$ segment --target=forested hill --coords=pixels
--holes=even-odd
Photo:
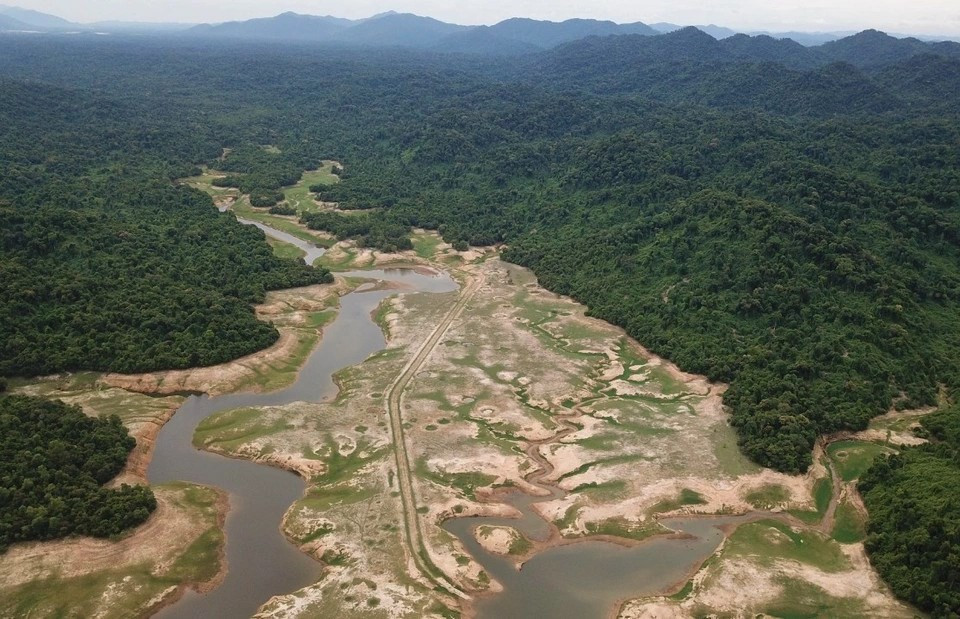
[[[206,162],[238,175],[237,181],[271,191],[322,158],[345,162],[344,181],[321,196],[349,208],[382,207],[356,220],[333,214],[308,223],[385,248],[404,246],[410,225],[438,228],[448,240],[508,244],[506,258],[532,267],[547,286],[588,303],[592,313],[623,326],[636,338],[688,369],[731,383],[726,399],[747,454],[762,464],[793,472],[807,469],[814,440],[821,433],[858,428],[889,407],[933,404],[942,385],[950,394],[960,383],[960,160],[956,97],[944,98],[953,77],[936,77],[954,59],[927,54],[874,70],[831,64],[803,70],[735,58],[723,60],[725,70],[764,77],[734,105],[716,96],[716,70],[689,70],[684,81],[661,81],[657,91],[616,86],[617,71],[604,68],[613,88],[595,87],[578,72],[601,61],[600,52],[546,85],[539,69],[495,79],[496,66],[429,54],[217,46],[199,48],[156,42],[34,40],[0,40],[0,74],[39,79],[82,90],[65,99],[79,102],[71,139],[89,139],[104,161],[124,169],[110,183],[138,174],[175,203],[170,218],[193,212],[191,195],[170,186],[171,165]],[[152,130],[110,128],[114,113],[79,120],[106,100],[126,109],[151,109]],[[51,175],[59,163],[24,137],[9,141],[7,160]],[[18,253],[22,274],[37,273],[55,263],[81,266],[100,254],[68,261],[68,246],[57,244],[46,254]],[[241,307],[280,278],[269,258],[243,251],[269,283],[239,289],[223,307]],[[19,104],[1,108],[14,111],[7,133],[42,125],[45,112]],[[714,45],[690,30],[673,39],[682,71],[701,65],[703,50],[683,47],[684,37]],[[74,216],[48,198],[49,210],[10,206],[4,217],[49,213],[42,230],[57,229],[52,218]],[[222,216],[198,206],[195,219],[210,225],[177,239],[216,239]],[[139,194],[150,205],[164,202],[117,185],[108,201]],[[218,300],[202,299],[184,318],[207,316]],[[30,179],[14,191],[20,201],[32,197]],[[642,66],[664,73],[665,58],[653,58]],[[226,162],[215,161],[220,146],[235,149]],[[259,146],[273,144],[283,153],[269,159]],[[631,73],[615,58],[609,61],[629,81]],[[43,307],[62,312],[63,304],[51,297]],[[777,73],[790,77],[787,86],[775,86]],[[62,193],[99,194],[82,186]],[[11,313],[27,311],[20,295]],[[92,343],[96,351],[121,338]],[[598,40],[620,45],[631,37]],[[231,227],[229,234],[255,235]]]
[[[82,91],[4,81],[0,83],[0,346],[0,375],[26,376],[78,369],[110,370],[126,372],[208,365],[239,357],[270,345],[279,336],[272,326],[256,321],[250,304],[262,300],[265,290],[328,281],[327,272],[276,259],[258,230],[238,224],[232,215],[219,214],[204,194],[175,186],[171,180],[191,171],[190,162],[213,158],[220,148],[204,126],[179,123],[174,109],[93,95]]]
[[[597,93],[636,95],[672,103],[698,103],[714,107],[755,108],[783,115],[802,114],[824,116],[862,113],[905,112],[918,105],[959,110],[960,44],[950,42],[933,44],[893,38],[878,32],[866,32],[823,47],[808,48],[791,41],[741,35],[719,41],[694,27],[655,37],[631,36],[591,37],[492,71],[497,77],[525,82],[532,80],[546,88]],[[901,79],[889,79],[899,73],[907,73]]]

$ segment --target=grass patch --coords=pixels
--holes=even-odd
[[[808,524],[814,524],[820,522],[826,513],[832,499],[833,491],[832,475],[827,477],[819,479],[814,483],[813,495],[815,506],[815,511],[803,510],[791,510],[788,512],[795,516],[802,521]]]
[[[509,548],[508,553],[515,556],[522,556],[528,553],[533,548],[533,544],[521,533],[518,532],[517,536],[513,540]]]
[[[356,267],[355,263],[358,252],[354,249],[345,247],[341,249],[342,256],[335,258],[328,253],[322,256],[316,261],[315,265],[324,267],[332,271],[352,270]]]
[[[378,325],[388,340],[390,337],[390,330],[387,316],[391,313],[393,308],[391,298],[387,297],[378,306],[373,316],[374,322]]]
[[[571,477],[582,474],[595,466],[623,464],[645,459],[645,456],[638,454],[623,454],[621,455],[586,463],[575,469],[560,476],[557,481],[561,482]]]
[[[610,500],[614,500],[624,497],[627,490],[627,483],[623,480],[612,480],[604,482],[592,482],[580,485],[572,490],[572,492],[577,492],[594,498],[599,501]]]
[[[448,473],[431,471],[428,467],[425,459],[421,458],[416,462],[415,473],[421,478],[443,486],[458,489],[466,498],[476,499],[475,490],[479,488],[491,486],[496,481],[496,477],[486,474],[473,472],[467,473]]]
[[[777,582],[783,587],[782,594],[763,608],[763,613],[768,616],[786,619],[815,619],[821,617],[858,617],[867,616],[859,600],[832,596],[816,585],[798,579],[779,577]]]
[[[880,455],[892,453],[890,449],[877,444],[861,441],[839,441],[828,446],[827,453],[843,481],[852,481],[858,479],[872,464],[875,459]]]
[[[286,202],[300,213],[313,212],[320,209],[310,192],[309,187],[317,185],[332,185],[339,182],[339,178],[331,172],[333,166],[332,162],[326,162],[320,169],[304,172],[297,184],[282,190]]]
[[[267,242],[271,247],[275,256],[283,259],[296,260],[302,259],[306,256],[306,252],[295,246],[272,238],[273,237],[267,237]]]
[[[337,317],[337,310],[332,309],[309,313],[305,326],[311,329],[321,329],[331,323]]]
[[[814,532],[799,532],[782,523],[770,519],[740,526],[729,539],[726,552],[736,555],[756,556],[766,563],[772,563],[773,559],[780,558],[792,560],[814,566],[826,572],[837,572],[849,567],[848,561],[837,544],[831,539]]]
[[[234,453],[242,444],[292,428],[283,418],[272,419],[265,417],[263,411],[258,408],[241,408],[215,414],[203,420],[198,426],[193,437],[193,443],[196,448],[203,448],[209,446],[215,446],[229,453]]]
[[[157,397],[132,392],[108,386],[100,383],[101,374],[93,372],[79,372],[74,374],[36,379],[14,379],[9,381],[8,388],[9,392],[63,400],[70,404],[80,404],[87,413],[100,416],[116,414],[127,427],[135,423],[156,420],[167,413],[170,409],[178,407],[185,399],[180,396]]]
[[[192,518],[206,520],[211,525],[179,555],[174,558],[168,569],[158,576],[153,573],[154,567],[150,562],[124,566],[71,578],[49,577],[36,579],[17,587],[0,587],[0,617],[89,617],[122,618],[144,615],[148,603],[165,590],[185,582],[204,582],[215,576],[219,568],[219,558],[223,543],[223,533],[216,525],[216,490],[185,484],[169,484],[161,487],[180,488],[177,505],[190,511]]]
[[[740,450],[737,436],[733,428],[728,424],[716,424],[710,437],[713,449],[721,473],[733,477],[759,472],[762,468],[748,459]]]
[[[271,227],[322,247],[331,247],[336,241],[327,236],[314,233],[294,220],[269,214],[265,211],[253,208],[245,196],[235,202],[231,210],[239,217],[266,224]]]
[[[767,484],[751,491],[745,495],[745,500],[755,508],[765,510],[770,510],[788,501],[790,497],[790,495],[786,488],[778,484]]]
[[[675,601],[682,601],[686,599],[690,596],[693,591],[694,584],[692,579],[687,581],[681,589],[672,595],[668,596],[668,599]]]
[[[436,234],[417,234],[412,237],[414,249],[418,256],[425,259],[432,259],[436,255],[437,249],[444,241]]]
[[[302,240],[308,241],[324,247],[332,246],[334,240],[325,236],[315,234],[297,222],[286,218],[271,215],[263,210],[256,209],[251,206],[248,198],[240,196],[233,205],[232,209],[239,217],[267,224],[277,229],[288,233]],[[213,180],[222,176],[205,170],[201,176],[186,178],[179,182],[204,192],[213,197],[228,195],[237,195],[237,190],[230,188],[220,188],[212,185]],[[304,195],[309,193],[306,188],[310,185],[305,185],[303,189]],[[299,184],[288,190],[291,191],[299,186]]]
[[[832,535],[833,539],[842,544],[849,544],[858,543],[864,540],[866,536],[866,524],[865,519],[861,512],[848,501],[844,501],[837,507]]]
[[[707,502],[702,495],[691,489],[683,488],[678,497],[674,499],[666,499],[659,502],[650,509],[650,514],[669,512],[677,510],[684,506],[706,504]]]
[[[635,540],[643,540],[667,530],[657,522],[648,521],[641,523],[634,523],[618,518],[598,522],[594,522],[586,523],[585,527],[587,535],[603,535]]]
[[[274,391],[285,387],[295,382],[297,375],[321,337],[317,331],[297,330],[297,343],[292,352],[288,357],[252,367],[255,373],[236,387],[238,391],[248,389],[252,387],[259,387],[261,391],[266,392]],[[310,319],[314,330],[332,321],[337,311],[327,310],[323,312],[316,312]]]

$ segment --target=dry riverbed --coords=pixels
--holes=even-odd
[[[388,256],[340,242],[321,260],[331,268],[350,269],[403,263],[441,266],[462,283],[479,282],[479,289],[405,388],[401,406],[406,447],[414,474],[416,506],[424,537],[424,556],[461,590],[477,593],[499,589],[440,523],[450,517],[515,514],[512,508],[496,500],[498,492],[513,488],[539,492],[527,479],[545,461],[550,471],[543,479],[567,491],[563,498],[535,506],[555,529],[549,545],[598,534],[635,544],[665,530],[657,522],[663,515],[741,513],[758,509],[795,514],[796,529],[775,521],[793,535],[814,537],[838,560],[834,571],[818,578],[816,563],[806,566],[773,543],[757,556],[744,552],[729,560],[736,537],[698,573],[698,589],[677,600],[641,601],[624,606],[624,615],[641,614],[650,602],[677,615],[695,614],[704,608],[765,607],[808,609],[812,601],[897,616],[907,611],[893,600],[865,561],[861,543],[841,545],[828,534],[807,530],[801,519],[816,523],[825,508],[815,496],[831,483],[823,463],[803,477],[786,476],[754,466],[742,456],[722,405],[723,387],[684,373],[648,352],[615,327],[585,316],[584,307],[541,289],[529,271],[498,261],[494,250],[456,253],[432,234],[420,232],[415,239],[415,252]],[[389,335],[388,349],[337,377],[343,391],[333,403],[291,405],[263,411],[255,422],[242,413],[219,414],[202,440],[207,448],[255,457],[317,459],[325,469],[312,477],[307,496],[289,511],[283,529],[329,568],[318,584],[266,605],[265,615],[344,613],[351,615],[425,616],[445,614],[456,600],[435,590],[436,583],[415,569],[404,543],[404,521],[384,394],[457,298],[453,295],[404,294],[385,301],[376,317]],[[493,551],[516,556],[518,563],[544,548],[509,529],[479,531],[482,543]],[[771,584],[753,589],[743,587],[728,602],[699,595],[730,583],[709,571],[721,567],[735,579],[765,568]],[[575,431],[551,442],[563,424],[573,424]],[[248,432],[257,439],[243,446],[231,438]],[[283,418],[288,428],[267,434],[261,432]],[[312,436],[309,454],[302,449],[305,434]],[[229,449],[218,442],[217,432],[223,432]],[[743,535],[767,524],[754,523]]]
[[[853,481],[832,482],[834,452],[817,453],[817,464],[806,477],[786,476],[754,466],[740,452],[722,404],[724,387],[685,373],[647,351],[616,327],[585,316],[585,307],[541,289],[530,271],[499,261],[495,250],[455,252],[434,234],[419,231],[413,251],[390,256],[338,242],[320,261],[333,269],[403,266],[444,269],[473,293],[405,386],[400,401],[405,450],[413,473],[413,500],[422,535],[419,562],[433,567],[447,583],[471,594],[494,594],[500,587],[440,524],[447,518],[474,515],[517,515],[497,497],[510,488],[543,494],[532,480],[562,488],[563,497],[534,505],[553,530],[548,542],[531,541],[511,527],[483,527],[476,532],[483,547],[521,563],[546,547],[596,535],[633,545],[665,531],[658,521],[663,515],[728,514],[762,510],[793,515],[741,526],[687,584],[677,583],[675,596],[624,602],[623,617],[662,617],[754,613],[817,613],[832,609],[882,616],[911,614],[893,599],[867,563],[859,537],[818,528],[836,486],[843,492],[836,515],[863,525]],[[260,616],[445,617],[471,606],[437,586],[439,577],[416,568],[409,546],[386,395],[461,295],[404,293],[386,300],[373,315],[388,337],[387,349],[335,376],[341,393],[332,401],[220,412],[200,425],[194,443],[213,452],[270,462],[291,469],[308,480],[308,493],[288,510],[282,528],[290,540],[325,564],[324,576],[316,584],[265,604]],[[119,410],[123,397],[144,413],[124,419],[144,445],[131,468],[141,471],[151,435],[187,392],[228,393],[245,390],[275,390],[290,383],[335,311],[337,297],[358,283],[338,278],[338,284],[272,293],[257,314],[279,326],[282,339],[271,349],[216,368],[144,375],[95,377],[75,394],[85,405],[106,390]],[[53,379],[20,388],[69,395],[69,388]],[[897,418],[872,430],[906,438],[906,422]],[[152,572],[170,563],[161,550],[145,546]],[[170,507],[152,519],[174,521]],[[146,398],[130,391],[169,395],[161,399]],[[162,497],[186,491],[173,488],[157,493]],[[46,576],[42,566],[27,586]],[[0,559],[0,574],[13,555]]]

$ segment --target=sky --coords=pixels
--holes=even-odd
[[[4,3],[47,12],[78,22],[105,20],[215,22],[270,16],[286,11],[353,18],[361,18],[385,11],[410,12],[460,24],[492,24],[507,18],[520,16],[557,21],[573,17],[585,17],[623,22],[642,21],[646,23],[669,22],[686,25],[711,23],[742,30],[807,31],[839,31],[875,28],[890,32],[930,35],[960,35],[960,0],[476,0],[235,0],[0,0]]]

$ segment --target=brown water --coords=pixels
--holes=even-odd
[[[267,394],[236,394],[213,398],[198,396],[190,397],[160,432],[148,476],[151,484],[179,480],[220,487],[229,493],[230,507],[226,522],[228,576],[218,588],[204,596],[189,591],[180,602],[163,610],[158,616],[181,618],[247,618],[272,596],[292,592],[318,580],[321,566],[284,539],[279,528],[284,512],[305,492],[306,482],[291,473],[244,460],[230,459],[194,449],[191,440],[198,423],[214,413],[235,408],[280,405],[298,401],[321,401],[337,393],[331,376],[338,370],[359,363],[385,346],[383,334],[370,315],[384,298],[396,292],[359,290],[343,297],[337,319],[325,329],[323,340],[309,358],[297,381],[285,390]],[[482,517],[450,519],[442,526],[457,537],[486,571],[504,587],[504,592],[477,600],[474,607],[480,619],[593,619],[607,616],[625,599],[658,593],[686,579],[720,544],[725,536],[719,527],[746,522],[758,516],[669,519],[661,523],[684,536],[660,536],[631,546],[602,541],[586,541],[551,547],[533,556],[518,570],[512,560],[486,552],[476,540],[474,531],[479,525],[513,526],[533,541],[545,542],[557,533],[533,508],[534,503],[561,497],[565,493],[549,484],[536,484],[551,493],[549,497],[534,497],[517,491],[501,498],[519,510],[521,518]],[[354,271],[343,275],[397,282],[415,291],[441,293],[456,290],[456,284],[446,275],[428,276],[410,270]],[[270,236],[295,245],[307,252],[306,261],[310,265],[324,250],[259,222],[240,221],[258,227]]]
[[[479,599],[473,604],[479,619],[598,619],[610,615],[620,602],[633,598],[660,593],[686,579],[718,548],[725,536],[720,527],[756,519],[753,515],[663,520],[662,524],[681,535],[655,537],[631,546],[602,541],[584,541],[551,547],[533,556],[518,571],[514,560],[489,553],[476,540],[475,529],[482,525],[514,527],[532,540],[545,541],[551,537],[552,529],[532,508],[533,503],[562,496],[562,492],[554,489],[551,497],[536,499],[518,492],[505,496],[503,500],[521,511],[523,518],[475,517],[448,520],[443,526],[460,540],[467,550],[504,589],[501,593]]]
[[[225,522],[227,575],[223,583],[211,592],[203,595],[190,591],[179,602],[162,610],[157,616],[177,618],[243,618],[252,616],[260,606],[274,596],[292,592],[315,582],[320,576],[321,566],[286,540],[280,530],[282,517],[291,504],[304,495],[305,481],[290,472],[244,460],[227,458],[195,449],[192,444],[195,428],[207,417],[218,412],[237,408],[282,405],[299,401],[321,401],[336,395],[336,387],[331,377],[341,369],[359,363],[385,346],[383,333],[370,316],[383,299],[398,291],[359,291],[343,296],[337,319],[325,328],[322,341],[310,356],[294,385],[280,391],[263,394],[239,393],[219,397],[195,396],[189,398],[159,433],[147,476],[151,484],[184,481],[218,487],[228,492],[230,508]],[[409,291],[440,293],[456,291],[457,284],[446,274],[428,275],[407,269],[347,272],[342,275],[394,282]],[[254,224],[269,234],[319,256],[323,250],[261,224]]]

